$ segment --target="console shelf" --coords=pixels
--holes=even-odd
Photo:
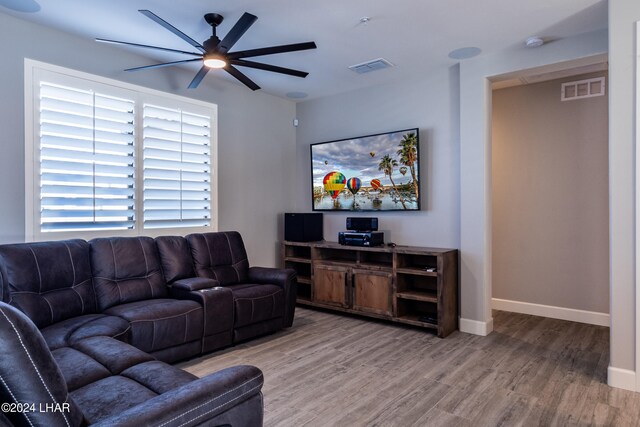
[[[285,267],[294,269],[298,275],[298,304],[323,308],[402,323],[429,329],[436,329],[438,337],[445,337],[457,329],[458,307],[458,251],[454,249],[400,246],[392,247],[354,247],[326,241],[306,243],[284,241],[282,245],[282,260]]]
[[[308,259],[297,257],[286,257],[285,260],[286,261],[311,264],[311,260],[307,258]]]
[[[426,271],[424,268],[414,268],[416,267],[410,268],[405,267],[403,268],[397,268],[397,273],[400,274],[409,274],[413,275],[424,276],[437,277],[437,272]]]
[[[403,299],[421,301],[437,303],[438,301],[437,294],[433,293],[414,291],[405,291],[401,292],[396,292],[396,298]]]

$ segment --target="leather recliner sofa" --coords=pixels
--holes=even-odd
[[[186,237],[168,236],[152,239],[148,237],[122,237],[100,238],[89,241],[77,240],[0,245],[0,297],[26,314],[37,327],[70,392],[80,403],[85,423],[92,423],[112,413],[112,408],[129,408],[141,399],[151,399],[151,394],[138,390],[130,381],[161,395],[170,390],[169,383],[159,387],[155,383],[165,376],[172,386],[183,385],[194,378],[181,371],[168,372],[170,367],[158,361],[173,362],[202,354],[290,326],[293,320],[296,280],[294,271],[271,268],[250,267],[241,236],[236,232],[196,233]],[[117,376],[127,378],[118,382],[113,402],[96,392],[85,394],[94,384]],[[118,362],[124,353],[126,362]]]
[[[238,232],[195,233],[187,236],[97,238],[88,242],[77,239],[73,240],[0,245],[0,276],[3,300],[23,311],[40,329],[51,350],[73,344],[76,340],[94,336],[109,336],[131,344],[159,359],[169,363],[200,355],[258,336],[273,332],[292,325],[295,306],[296,282],[295,272],[290,269],[250,267],[242,238]]]

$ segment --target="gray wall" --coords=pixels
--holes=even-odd
[[[136,54],[111,46],[80,38],[11,17],[0,12],[0,56],[2,60],[0,67],[0,112],[3,122],[0,133],[0,243],[24,241],[24,57],[29,58],[151,88],[218,104],[219,204],[219,229],[224,230],[236,229],[244,235],[250,261],[256,265],[274,266],[278,263],[277,241],[281,238],[281,213],[294,207],[287,187],[295,171],[295,131],[291,123],[295,113],[295,103],[208,76],[197,90],[191,91],[185,89],[195,72],[172,67],[136,73],[124,73],[122,69],[153,62]]]
[[[414,127],[418,127],[420,135],[421,212],[375,212],[358,215],[363,216],[371,215],[379,217],[379,228],[385,231],[385,240],[407,245],[459,247],[459,173],[458,158],[459,154],[458,131],[458,70],[455,66],[450,68],[441,68],[413,81],[404,81],[298,103],[297,114],[300,122],[297,133],[297,163],[296,210],[300,212],[311,211],[311,185],[309,144]],[[345,218],[354,214],[332,212],[324,212],[324,236],[326,240],[337,241],[337,232],[345,229]]]
[[[640,313],[636,313],[636,259],[636,234],[635,206],[637,198],[635,183],[636,153],[635,142],[637,127],[634,101],[639,82],[635,78],[637,53],[636,48],[636,33],[635,22],[640,20],[640,2],[632,1],[609,0],[609,111],[610,117],[609,136],[610,204],[610,234],[611,338],[610,367],[637,372],[636,360],[637,342],[636,318]]]
[[[422,193],[423,211],[410,213],[378,213],[381,229],[387,231],[387,239],[402,244],[440,246],[461,248],[461,330],[483,334],[491,331],[491,221],[490,176],[491,166],[490,135],[491,100],[489,77],[525,69],[598,55],[607,52],[607,31],[603,30],[557,41],[536,50],[524,50],[519,45],[498,54],[482,56],[462,62],[460,66],[431,71],[413,81],[404,81],[299,103],[297,109],[300,125],[297,131],[297,159],[296,210],[302,212],[311,211],[309,144],[318,142],[416,126],[420,128],[421,145]],[[336,240],[338,231],[344,230],[345,213],[325,213],[325,240]]]
[[[608,211],[608,98],[603,96],[564,102],[560,100],[561,83],[606,75],[601,73],[596,75],[585,75],[493,91],[492,114],[492,289],[494,298],[605,313],[609,312]]]

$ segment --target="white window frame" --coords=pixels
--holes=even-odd
[[[50,64],[25,58],[24,88],[25,98],[25,235],[26,241],[38,241],[77,238],[91,239],[95,237],[148,235],[153,237],[166,234],[183,235],[195,232],[218,231],[218,147],[217,132],[218,128],[217,105],[215,104],[143,87]],[[125,230],[112,230],[62,231],[40,232],[40,188],[39,125],[35,112],[39,105],[39,84],[43,79],[76,88],[84,79],[88,85],[110,86],[111,94],[119,94],[126,90],[128,96],[135,91],[135,131],[138,136],[134,145],[136,162],[135,171],[135,225],[133,229]],[[211,218],[210,225],[206,227],[188,227],[145,229],[143,225],[143,165],[142,122],[143,104],[149,102],[169,108],[184,108],[193,113],[211,116]]]

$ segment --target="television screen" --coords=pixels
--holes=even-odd
[[[399,211],[420,210],[419,159],[419,147],[418,128],[314,144],[311,145],[312,189],[313,210],[324,211]]]

